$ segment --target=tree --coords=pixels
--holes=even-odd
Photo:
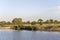
[[[30,24],[30,21],[25,22],[28,24]]]
[[[43,19],[42,21],[42,19],[38,19],[38,22],[41,26],[42,24]]]
[[[36,21],[32,21],[31,24],[34,25],[36,24]]]
[[[36,28],[35,23],[36,25],[36,21],[32,21],[31,23],[32,27],[32,30],[35,30]]]
[[[17,25],[21,25],[22,23],[22,19],[20,18],[14,18],[12,21],[13,24]]]
[[[49,23],[49,20],[46,20],[45,23]]]
[[[6,25],[7,22],[5,21],[1,21],[0,24],[0,26],[2,26]]]
[[[8,21],[7,24],[10,25],[12,23]]]
[[[49,22],[52,23],[54,22],[53,19],[50,19]]]
[[[54,23],[58,23],[58,21],[56,20],[54,20]]]

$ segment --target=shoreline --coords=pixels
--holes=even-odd
[[[36,30],[38,31],[26,30],[19,30],[7,29],[0,29],[0,32],[2,30],[6,31],[4,30],[9,31],[27,31],[38,32],[60,32],[60,31],[44,31]]]
[[[9,31],[7,32],[11,31],[15,31],[22,32],[20,31],[27,32],[43,32],[46,33],[44,32],[49,33],[60,33],[60,32],[56,31],[34,31],[22,30],[17,31],[19,30],[0,30],[1,31]]]
[[[22,26],[10,25],[0,26],[0,30],[16,30],[20,31],[21,30],[34,31],[42,31],[55,32],[60,32],[60,24],[55,24],[57,25],[51,24],[45,24],[41,25],[37,24],[33,26],[34,25],[28,24],[26,24]]]

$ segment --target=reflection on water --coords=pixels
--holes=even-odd
[[[0,30],[0,40],[12,40],[13,38],[12,31],[2,30]]]
[[[58,32],[45,32],[33,31],[34,32],[30,31],[14,31],[10,30],[12,31],[3,30],[3,32],[1,29],[0,34],[0,40],[60,40],[60,33]]]
[[[17,31],[15,31],[13,32],[14,40],[18,40],[16,39],[21,40],[32,40],[33,36],[33,33],[30,31],[19,31],[21,32]]]

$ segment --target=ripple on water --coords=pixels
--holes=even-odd
[[[37,31],[27,31],[23,30],[23,31],[11,30],[0,30],[0,40],[60,40],[60,32],[49,32],[41,31],[43,32]]]

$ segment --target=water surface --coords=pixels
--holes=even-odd
[[[0,30],[0,40],[60,40],[60,32],[46,32],[34,31],[26,31],[22,30],[24,31],[20,31],[8,30]]]

